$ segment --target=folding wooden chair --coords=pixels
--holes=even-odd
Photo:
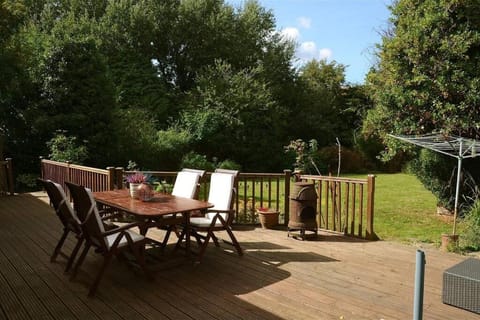
[[[198,198],[199,184],[205,173],[206,172],[202,170],[188,169],[182,169],[177,175],[172,192],[172,195],[182,197],[193,199]]]
[[[81,229],[81,223],[74,211],[61,185],[50,180],[37,179],[44,188],[49,196],[50,202],[63,226],[63,233],[55,248],[51,258],[51,262],[54,262],[59,254],[66,256],[68,261],[64,272],[68,272],[71,267],[80,247],[83,242],[83,237]],[[73,250],[69,256],[64,254],[61,250],[67,237],[70,232],[74,234],[77,239],[77,242]]]
[[[206,171],[193,169],[183,168],[177,175],[172,192],[172,195],[179,197],[183,197],[193,199],[197,199],[199,191],[200,184],[199,184]],[[177,226],[183,223],[183,215],[166,215],[162,220],[160,228],[166,229],[166,234],[163,241],[161,245],[163,250],[167,244],[171,233],[173,230],[179,238],[180,235],[178,231]]]
[[[238,171],[230,170],[217,169],[211,176],[208,202],[214,204],[214,207],[208,210],[204,217],[190,217],[190,235],[196,239],[200,247],[197,258],[197,262],[200,262],[211,238],[217,247],[219,247],[219,241],[213,232],[220,231],[226,231],[232,242],[223,241],[234,246],[239,256],[243,255],[243,251],[233,233],[231,226],[234,217],[233,212],[233,206],[235,198],[236,188],[237,183]],[[181,235],[177,247],[185,237],[186,233],[184,229]]]
[[[94,295],[102,277],[107,267],[114,255],[122,254],[126,250],[130,250],[134,255],[140,267],[144,271],[148,278],[152,278],[146,267],[144,254],[146,239],[145,237],[130,229],[139,225],[137,222],[112,229],[106,231],[91,191],[82,186],[66,182],[74,201],[77,210],[77,214],[81,222],[82,231],[85,239],[85,245],[83,250],[73,269],[71,279],[73,279],[84,260],[89,250],[92,246],[103,255],[104,259],[103,263],[89,291],[89,296]]]

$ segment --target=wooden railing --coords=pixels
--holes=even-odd
[[[354,236],[373,240],[377,238],[374,231],[374,200],[375,178],[372,174],[366,179],[351,179],[325,176],[303,175],[294,176],[290,170],[286,170],[282,173],[240,173],[235,202],[235,224],[252,224],[257,223],[256,210],[261,207],[268,207],[280,212],[280,225],[288,225],[290,194],[290,187],[293,178],[315,182],[318,197],[317,210],[317,222],[320,229],[343,233],[350,236]],[[42,159],[42,177],[56,181],[62,184],[66,181],[71,181],[88,187],[95,191],[112,190],[116,188],[125,188],[125,177],[134,171],[125,171],[121,168],[110,167],[104,170]],[[164,171],[141,171],[153,177],[157,183],[157,191],[170,193],[178,172]],[[201,183],[199,198],[205,201],[208,195],[208,181],[211,173],[206,173]]]
[[[95,192],[98,191],[112,190],[116,188],[122,188],[122,185],[118,183],[117,176],[117,169],[113,167],[110,167],[104,170],[95,168],[77,165],[69,163],[59,162],[43,159],[41,159],[41,177],[44,179],[49,179],[61,184],[65,189],[66,187],[64,181],[69,181],[78,184],[86,186]],[[120,173],[124,170],[120,168]]]
[[[14,184],[15,186],[13,171],[13,162],[11,158],[7,158],[3,161],[0,161],[0,195],[13,195],[14,193]]]
[[[378,239],[374,231],[374,201],[375,179],[375,175],[368,175],[367,179],[356,179],[327,176],[307,175],[302,175],[298,178],[303,181],[311,181],[315,184],[315,188],[318,196],[317,205],[317,223],[320,229],[323,229],[342,233],[346,235],[355,236],[372,240]]]

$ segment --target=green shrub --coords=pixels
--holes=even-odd
[[[15,182],[16,180],[16,188],[15,188],[17,192],[28,192],[35,191],[39,190],[37,183],[38,174],[28,173],[26,174],[20,174],[16,177]]]
[[[407,172],[409,172],[417,176],[424,186],[434,194],[438,200],[438,204],[443,206],[448,209],[453,210],[455,194],[455,161],[452,161],[452,158],[442,155],[430,150],[425,149],[421,149],[418,155],[418,157],[408,163],[406,167]]]
[[[455,202],[457,175],[457,160],[451,157],[446,156],[423,148],[419,153],[418,157],[410,162],[406,170],[416,175],[425,187],[429,190],[437,197],[439,205],[453,211]],[[462,168],[459,193],[458,212],[459,216],[463,216],[474,204],[479,197],[480,192],[475,178],[467,168],[468,162],[464,160],[464,164]]]
[[[63,162],[71,161],[72,163],[79,164],[83,164],[88,157],[88,153],[86,145],[81,145],[77,143],[77,138],[73,136],[67,136],[62,132],[58,132],[51,140],[46,143],[50,151],[49,157],[51,160]]]
[[[318,144],[317,140],[313,139],[307,142],[300,139],[290,141],[289,145],[283,147],[287,154],[295,154],[295,162],[293,163],[294,171],[300,171],[304,173],[311,174],[318,174],[316,164],[314,164],[318,162]]]
[[[183,168],[202,169],[200,170],[212,171],[216,168],[213,162],[208,161],[205,155],[201,155],[192,151],[192,152],[187,153],[182,159],[181,166]]]
[[[158,131],[155,149],[158,154],[156,158],[155,166],[160,167],[164,170],[173,170],[179,167],[182,157],[190,148],[190,144],[192,140],[191,134],[187,131],[174,127],[168,128],[170,129]]]
[[[480,201],[477,201],[471,208],[465,216],[461,224],[464,231],[460,239],[461,243],[461,247],[467,250],[476,251],[480,251]]]
[[[370,167],[367,161],[364,156],[360,153],[354,150],[345,147],[341,147],[341,154],[340,173],[362,173],[367,172]],[[323,148],[318,151],[318,155],[319,163],[316,164],[323,169],[320,169],[322,174],[327,174],[331,173],[336,175],[338,168],[338,146],[329,146]]]
[[[228,159],[226,159],[218,164],[217,168],[224,169],[236,170],[240,171],[241,169],[241,165],[232,160]]]

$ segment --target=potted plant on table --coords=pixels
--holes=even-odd
[[[126,181],[128,182],[130,192],[130,196],[135,199],[139,199],[139,189],[141,185],[142,184],[147,182],[147,176],[141,172],[136,172],[126,177]]]

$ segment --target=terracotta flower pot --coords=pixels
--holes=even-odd
[[[279,212],[277,211],[267,211],[257,210],[258,217],[261,225],[263,229],[268,229],[278,225],[279,217]]]

